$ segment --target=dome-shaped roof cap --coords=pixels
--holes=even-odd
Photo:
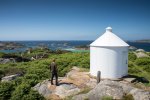
[[[108,31],[112,32],[112,28],[111,27],[107,27],[106,30],[107,31]]]

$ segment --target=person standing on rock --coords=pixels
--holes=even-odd
[[[58,72],[57,65],[55,61],[55,59],[53,59],[52,63],[50,65],[51,77],[51,83],[53,86],[53,79],[55,75],[56,82],[55,80],[57,87],[58,85]]]

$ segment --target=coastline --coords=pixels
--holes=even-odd
[[[2,50],[1,48],[0,52],[8,53],[23,52],[27,50],[29,48],[41,48],[45,47],[50,49],[53,50],[57,50],[57,49],[70,51],[73,52],[89,52],[89,49],[87,48],[83,48],[82,46],[87,46],[91,43],[92,43],[91,39],[90,41],[10,41],[12,42],[19,43],[25,46],[23,47],[16,48],[14,47],[16,46],[12,46],[15,48],[10,49],[6,49],[8,48]],[[126,42],[131,46],[129,47],[133,47],[137,49],[142,49],[148,52],[150,51],[150,43],[145,43],[141,42],[143,43],[135,42]],[[80,47],[81,45],[81,48],[78,47]]]

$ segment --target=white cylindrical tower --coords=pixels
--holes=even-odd
[[[102,36],[97,39],[92,43],[90,45],[90,74],[94,76],[96,76],[98,71],[101,71],[101,78],[120,78],[128,74],[128,47],[129,45],[113,33],[112,32],[112,28],[107,26],[106,31]]]

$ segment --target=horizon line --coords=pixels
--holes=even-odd
[[[3,41],[95,41],[97,39],[93,40],[0,40],[0,42]],[[135,40],[123,40],[127,42],[133,41],[144,40],[150,40],[150,39],[139,39]]]
[[[93,40],[0,40],[1,41],[95,41]]]

